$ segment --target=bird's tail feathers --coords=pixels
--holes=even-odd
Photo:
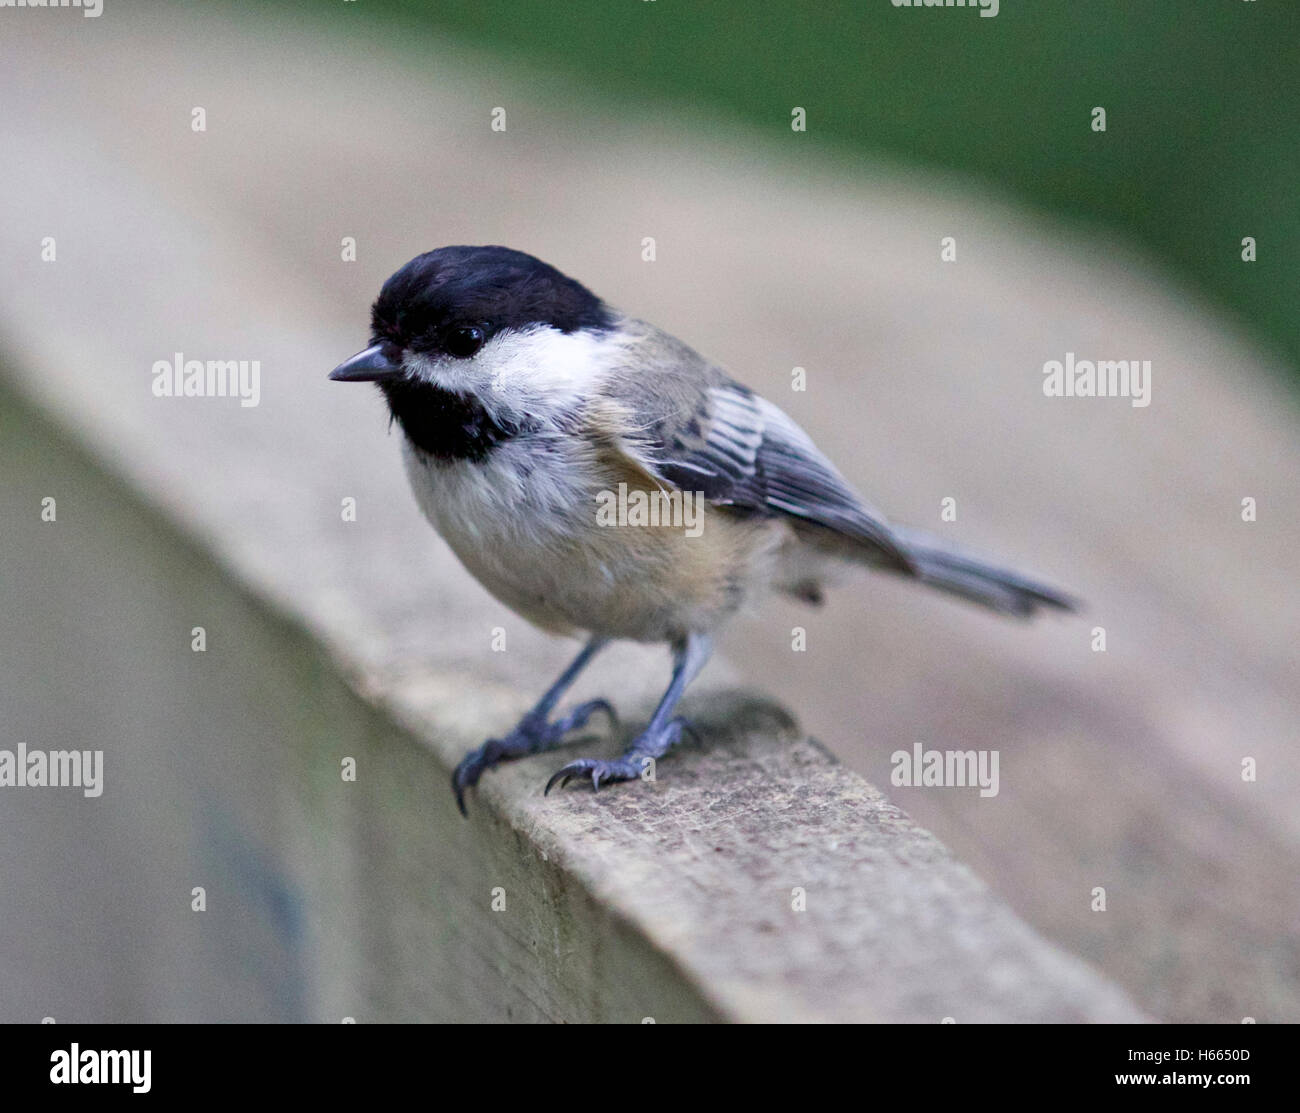
[[[914,577],[922,582],[1004,613],[1020,617],[1029,617],[1043,607],[1068,611],[1078,610],[1079,602],[1059,590],[978,556],[951,546],[919,531],[894,526],[892,532],[912,561]]]

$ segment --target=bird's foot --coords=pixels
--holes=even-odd
[[[557,783],[563,788],[570,779],[582,777],[591,779],[593,791],[598,790],[601,784],[640,779],[653,779],[652,773],[647,778],[647,772],[653,769],[655,761],[679,741],[685,732],[697,737],[694,730],[686,720],[678,717],[655,729],[649,729],[635,740],[626,752],[618,759],[608,760],[582,758],[569,763],[557,771],[547,783],[544,794],[548,794]]]
[[[543,714],[529,712],[503,739],[490,739],[477,749],[470,752],[460,761],[452,775],[452,785],[461,815],[467,815],[464,799],[465,790],[477,784],[482,774],[499,763],[554,749],[560,745],[567,733],[585,726],[592,715],[598,711],[606,712],[612,724],[618,721],[615,712],[609,701],[598,699],[582,704],[566,715],[549,722]]]

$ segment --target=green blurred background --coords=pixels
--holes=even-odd
[[[567,73],[602,95],[676,113],[685,105],[719,128],[743,119],[834,157],[871,156],[973,177],[1016,200],[1074,221],[1100,222],[1142,246],[1175,277],[1207,294],[1300,372],[1300,337],[1295,260],[1300,250],[1300,2],[1282,0],[1003,0],[995,19],[968,9],[895,9],[889,0],[821,0],[817,4],[767,0],[564,0],[557,2],[502,0],[363,0],[342,5],[346,16],[378,25],[437,65],[434,35],[449,33],[524,63]],[[791,132],[790,111],[796,105],[807,109],[808,132]],[[1250,235],[1258,241],[1258,261],[1243,262],[1241,240]],[[1106,108],[1107,132],[1092,131],[1092,107]],[[338,4],[309,6],[337,28]]]

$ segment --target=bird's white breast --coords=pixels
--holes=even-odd
[[[404,456],[408,478],[422,511],[465,565],[493,595],[541,627],[559,631],[591,627],[586,612],[592,605],[574,598],[575,590],[591,592],[590,569],[575,569],[572,553],[582,551],[583,530],[594,515],[594,493],[572,447],[559,440],[541,447],[533,439],[499,445],[484,462],[436,462],[406,442]]]

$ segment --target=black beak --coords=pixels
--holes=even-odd
[[[376,344],[360,352],[339,365],[330,373],[329,378],[335,381],[361,382],[368,381],[378,382],[399,377],[403,374],[401,366],[391,361],[384,352],[386,345]]]

